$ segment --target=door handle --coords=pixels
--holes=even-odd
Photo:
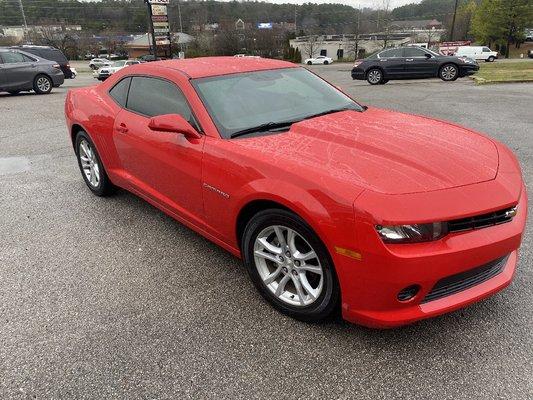
[[[127,133],[128,131],[128,129],[124,123],[119,123],[121,124],[117,127],[117,131],[121,133]]]
[[[407,61],[412,61],[415,59],[409,58],[407,59],[405,60]]]

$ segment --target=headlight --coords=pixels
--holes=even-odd
[[[447,234],[447,223],[436,223],[404,225],[387,226],[377,225],[376,229],[384,243],[412,243],[432,241],[440,238]]]
[[[471,64],[475,64],[476,62],[476,61],[470,58],[466,57],[458,57],[462,62]]]

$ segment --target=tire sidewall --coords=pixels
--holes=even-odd
[[[326,318],[337,306],[340,296],[339,285],[331,259],[323,243],[305,221],[293,213],[279,209],[270,209],[258,213],[248,223],[244,231],[241,245],[243,260],[252,282],[264,298],[276,309],[294,318],[305,321],[316,321]],[[260,276],[255,264],[254,247],[256,237],[262,230],[273,225],[282,225],[295,230],[312,246],[320,260],[323,270],[324,286],[318,299],[308,306],[300,307],[290,305],[278,299],[266,286]]]
[[[35,93],[40,94],[48,94],[52,91],[53,85],[51,78],[46,75],[42,74],[38,74],[34,79],[33,86]],[[45,91],[40,90],[37,85],[37,80],[41,78],[45,78],[49,81],[50,85],[50,86],[49,90]]]

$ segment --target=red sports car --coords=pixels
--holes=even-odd
[[[120,187],[132,192],[242,259],[257,290],[277,309],[300,320],[320,320],[340,307],[346,320],[373,327],[394,327],[448,312],[493,295],[511,282],[526,221],[527,195],[517,160],[506,146],[471,130],[439,120],[362,106],[344,93],[307,70],[287,62],[253,58],[216,57],[155,62],[128,67],[111,76],[104,84],[69,91],[65,107],[67,125],[82,175],[90,190],[101,197]]]

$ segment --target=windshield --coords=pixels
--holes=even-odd
[[[362,112],[363,108],[341,92],[304,68],[288,68],[194,79],[192,82],[223,138],[229,138],[236,133],[249,130],[254,133],[253,127],[282,125],[287,122],[293,123],[315,115],[342,109],[352,109]]]

